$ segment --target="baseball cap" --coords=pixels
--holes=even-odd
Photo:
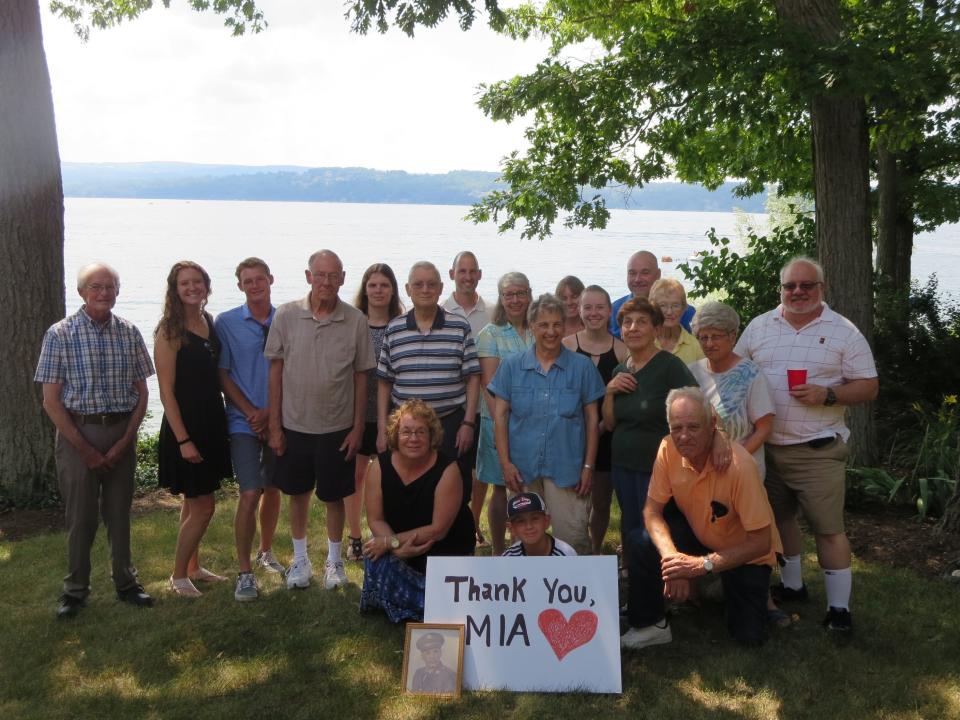
[[[534,492],[524,492],[515,495],[509,499],[507,507],[507,518],[510,519],[520,514],[532,512],[540,512],[547,513],[547,509],[541,496]]]

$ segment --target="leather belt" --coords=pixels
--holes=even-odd
[[[77,423],[83,425],[93,424],[94,425],[102,425],[106,426],[125,421],[130,418],[131,412],[122,412],[118,413],[83,414],[75,413],[70,413]]]

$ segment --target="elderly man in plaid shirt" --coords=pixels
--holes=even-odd
[[[112,577],[119,600],[141,607],[152,607],[153,599],[141,588],[131,561],[129,513],[133,496],[136,436],[147,406],[146,378],[155,372],[141,334],[134,325],[112,314],[120,284],[116,271],[104,264],[91,264],[79,270],[76,288],[84,303],[76,313],[53,325],[44,337],[35,380],[43,384],[43,407],[57,429],[55,454],[60,492],[64,502],[68,537],[68,572],[63,582],[63,592],[57,614],[60,619],[76,616],[90,591],[90,552],[98,527],[98,514],[103,516],[112,553]]]

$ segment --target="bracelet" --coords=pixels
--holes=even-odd
[[[582,469],[588,469],[592,470],[593,468],[594,467],[590,464],[584,463],[582,467],[584,468]]]
[[[178,446],[182,446],[193,441],[191,439],[189,436],[183,440],[178,441]]]
[[[476,425],[474,421],[468,421],[466,420],[461,422],[461,426],[466,426],[472,429],[476,429]]]

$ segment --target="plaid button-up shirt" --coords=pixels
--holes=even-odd
[[[82,415],[128,412],[135,407],[140,397],[133,384],[154,374],[154,369],[140,331],[131,323],[112,314],[106,323],[98,326],[81,307],[78,312],[53,325],[45,334],[35,376],[37,383],[63,383],[62,401],[68,411]]]

